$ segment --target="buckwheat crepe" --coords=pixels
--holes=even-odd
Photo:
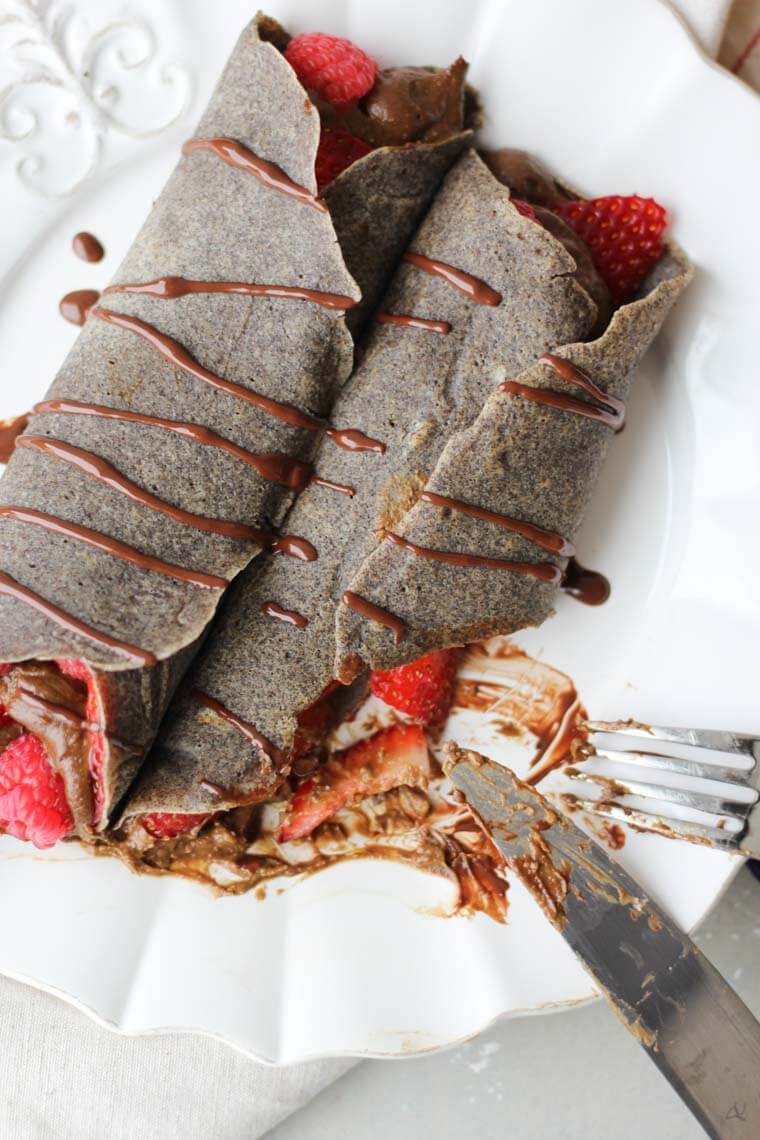
[[[320,115],[274,42],[273,23],[261,17],[245,28],[195,133],[198,140],[232,140],[224,154],[206,143],[184,154],[113,280],[117,286],[190,278],[201,292],[106,292],[99,305],[106,318],[92,313],[0,480],[0,661],[80,659],[93,669],[106,744],[103,821],[130,782],[177,682],[195,653],[227,584],[269,544],[269,534],[281,524],[296,491],[305,484],[324,418],[352,369],[354,344],[345,316],[359,301],[372,305],[446,171],[469,140],[467,133],[433,144],[376,150],[350,168],[330,186],[326,204],[317,198],[314,165],[320,134]],[[201,291],[208,282],[276,285],[291,296]],[[292,291],[307,289],[322,299],[299,299]],[[236,160],[251,153],[256,171]],[[127,754],[111,737],[131,743]]]
[[[366,575],[384,531],[400,528],[451,442],[470,430],[501,380],[532,368],[540,354],[587,335],[596,322],[597,306],[576,276],[576,263],[558,239],[517,210],[503,187],[473,151],[465,154],[447,176],[413,242],[410,251],[459,268],[490,290],[490,303],[483,303],[408,260],[401,264],[382,303],[382,311],[448,324],[450,332],[375,323],[360,346],[358,366],[333,408],[333,421],[357,427],[384,445],[385,451],[343,452],[323,441],[316,459],[321,474],[355,489],[352,499],[325,498],[313,487],[300,494],[286,521],[287,528],[310,539],[320,556],[309,564],[264,557],[236,582],[184,687],[170,711],[152,755],[125,807],[128,816],[148,811],[203,812],[230,805],[241,796],[265,796],[278,778],[276,756],[292,744],[298,713],[317,699],[334,676],[353,677],[371,660],[357,629],[385,649],[395,643],[388,629],[368,622],[340,601],[348,588],[374,600],[384,585]],[[596,474],[596,458],[580,456],[571,468],[547,465],[538,481],[533,468],[522,491],[527,518],[542,513],[543,488],[548,485],[571,513],[579,492]],[[456,619],[459,593],[431,593],[424,605],[442,618],[424,648],[458,643],[466,629]],[[516,587],[515,602],[507,615],[510,628],[536,620],[547,595]],[[272,744],[268,752],[193,695],[199,689]],[[506,616],[488,605],[489,578],[475,601],[481,637],[496,630]],[[641,348],[637,343],[628,356],[615,339],[609,368],[626,375]],[[272,619],[261,608],[272,602],[309,622],[301,627]],[[392,648],[393,661],[410,660],[420,653],[416,635]],[[388,609],[415,624],[411,603],[382,595]],[[665,294],[643,305],[648,313],[665,307]],[[464,460],[479,468],[480,455],[469,449]],[[651,335],[659,317],[650,317]]]

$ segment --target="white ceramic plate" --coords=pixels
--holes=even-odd
[[[267,6],[294,29],[344,33],[387,62],[446,63],[461,50],[472,62],[472,79],[485,98],[489,142],[527,147],[588,192],[651,192],[672,209],[675,233],[698,265],[698,278],[640,371],[625,433],[616,441],[579,547],[582,558],[610,575],[614,598],[598,611],[562,599],[556,617],[520,642],[573,677],[591,714],[756,730],[756,656],[760,627],[757,591],[760,391],[756,350],[760,286],[756,194],[760,179],[760,107],[753,94],[704,59],[671,11],[654,0],[638,0],[635,19],[626,0],[429,0],[271,2]],[[252,896],[216,900],[191,883],[134,878],[115,862],[93,860],[74,848],[43,855],[8,839],[0,840],[0,971],[59,993],[127,1033],[183,1028],[215,1034],[263,1060],[289,1062],[322,1054],[402,1054],[434,1048],[473,1034],[496,1017],[578,1003],[595,992],[583,971],[528,898],[513,886],[509,926],[436,916],[453,902],[446,883],[399,865],[370,862],[342,865],[259,902]],[[57,314],[57,300],[67,290],[105,284],[161,185],[251,7],[248,1],[132,0],[126,21],[119,1],[0,0],[0,14],[18,14],[28,25],[0,21],[4,89],[0,96],[0,273],[1,416],[20,412],[42,394],[76,333]],[[683,926],[692,927],[716,899],[736,863],[713,852],[650,837],[631,837],[620,857]],[[71,236],[82,228],[98,234],[109,252],[101,265],[78,263],[70,251]]]

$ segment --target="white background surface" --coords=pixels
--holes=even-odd
[[[548,1017],[512,1020],[493,1027],[470,1044],[420,1060],[363,1062],[268,1135],[268,1140],[702,1140],[704,1134],[656,1069],[603,1002]],[[324,1075],[311,1064],[278,1073],[264,1072],[223,1045],[192,1036],[168,1036],[136,1041],[100,1030],[82,1014],[50,997],[0,978],[0,1137],[4,1140],[254,1140],[264,1122],[286,1112],[293,1098],[309,1099]],[[760,1015],[760,884],[744,869],[699,935],[699,944],[756,1013]],[[451,963],[452,985],[461,965]]]

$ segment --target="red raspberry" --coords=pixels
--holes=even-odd
[[[73,827],[73,821],[66,798],[63,779],[52,767],[39,740],[31,734],[27,733],[11,741],[0,757],[0,829],[20,840],[29,841],[41,849],[48,848],[70,833]]]
[[[302,84],[316,93],[337,109],[344,109],[358,102],[374,85],[378,71],[377,63],[349,40],[317,32],[298,35],[290,41],[284,53]]]
[[[198,828],[212,817],[212,813],[191,814],[175,813],[153,813],[142,817],[141,824],[155,839],[169,839]]]
[[[613,301],[618,305],[635,293],[664,252],[662,236],[667,224],[666,210],[653,199],[633,196],[611,196],[581,201],[559,202],[551,208],[588,244],[596,268],[609,288]]]
[[[385,703],[411,716],[424,724],[439,724],[444,720],[451,703],[458,661],[457,650],[443,650],[430,653],[409,664],[371,674],[370,685],[372,693]]]
[[[362,140],[344,128],[323,128],[315,162],[315,170],[318,187],[320,192],[340,174],[356,161],[371,152],[371,147]]]

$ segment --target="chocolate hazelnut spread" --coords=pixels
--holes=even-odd
[[[78,326],[83,326],[90,312],[99,299],[100,295],[99,291],[90,289],[83,289],[69,292],[63,296],[59,303],[59,311],[65,320]]]
[[[462,131],[469,120],[477,118],[477,109],[471,105],[465,83],[468,64],[460,57],[447,69],[428,67],[395,67],[381,70],[372,89],[356,107],[339,112],[312,94],[313,100],[319,108],[322,120],[328,127],[342,126],[373,147],[398,146],[442,141]]]
[[[395,67],[381,70],[373,87],[360,106],[366,125],[360,123],[355,132],[372,145],[401,145],[406,143],[423,141],[428,142],[439,141],[462,130],[464,123],[464,103],[467,62],[460,56],[450,67],[444,70],[426,67]]]
[[[64,675],[50,662],[18,664],[0,678],[0,701],[15,723],[39,738],[53,766],[63,776],[68,803],[79,831],[91,831],[94,818],[94,802],[90,773],[91,727],[85,717],[86,692],[83,685]]]
[[[72,241],[72,248],[75,255],[82,260],[91,263],[99,262],[103,257],[105,252],[102,243],[92,234],[86,231],[81,231],[75,235]]]
[[[515,197],[525,200],[535,205],[550,207],[559,201],[570,199],[571,195],[560,185],[547,168],[527,152],[512,148],[504,148],[491,151],[481,152],[481,156],[496,178],[510,189]]]

